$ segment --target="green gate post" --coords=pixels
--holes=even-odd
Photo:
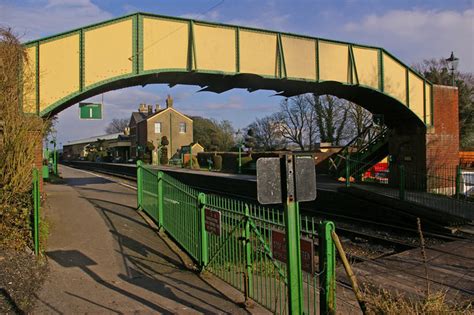
[[[198,198],[198,208],[200,221],[199,222],[200,243],[201,269],[203,270],[207,265],[209,260],[208,245],[208,236],[205,227],[205,215],[206,199],[206,195],[203,193],[199,193]]]
[[[58,176],[58,168],[57,159],[57,155],[56,144],[53,152],[53,167],[54,175]]]
[[[34,247],[35,255],[38,255],[40,250],[39,229],[40,217],[39,219],[40,206],[40,202],[39,179],[39,175],[38,171],[35,167],[33,170],[33,196],[34,214],[33,212],[34,220],[33,232],[34,240]]]
[[[143,163],[141,160],[137,160],[137,204],[137,209],[140,210],[142,205],[142,195],[143,197],[142,188],[143,190],[142,181],[143,171],[142,167]]]
[[[303,314],[303,294],[302,277],[301,262],[300,239],[300,227],[299,204],[289,197],[288,196],[285,206],[285,211],[287,250],[287,267],[288,289],[289,311],[290,314]]]
[[[320,285],[321,289],[320,296],[320,314],[336,314],[336,278],[335,269],[336,263],[335,246],[332,239],[332,233],[335,229],[334,223],[330,221],[325,221],[320,224],[319,239],[319,259]]]
[[[346,155],[345,172],[345,177],[346,179],[345,183],[346,187],[350,187],[350,171],[349,158],[349,154]]]
[[[455,185],[456,192],[455,190],[456,198],[458,199],[460,198],[461,190],[461,186],[462,172],[461,167],[459,164],[456,168],[456,187]]]
[[[252,269],[253,263],[252,258],[251,237],[250,214],[250,210],[247,204],[245,206],[245,220],[244,238],[244,244],[246,264],[245,275],[245,299],[247,303],[248,299],[253,291],[253,278]]]
[[[162,171],[158,171],[157,177],[158,181],[157,185],[158,189],[157,196],[158,194],[158,201],[157,205],[158,211],[158,226],[160,230],[163,226],[163,216],[164,208],[163,189],[163,173]]]
[[[238,174],[241,174],[241,169],[242,165],[241,158],[242,149],[242,145],[240,142],[238,145]]]
[[[399,169],[400,173],[400,177],[399,182],[400,180],[399,187],[399,199],[401,200],[405,200],[405,170],[404,165],[400,165]]]

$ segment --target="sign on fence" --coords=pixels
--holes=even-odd
[[[314,273],[314,265],[313,261],[314,253],[314,244],[312,239],[305,238],[301,237],[300,240],[301,262],[302,270],[312,274]],[[286,237],[285,233],[278,230],[272,230],[272,253],[274,258],[284,263],[287,263],[287,258]]]
[[[219,236],[221,236],[221,212],[219,211],[208,208],[205,208],[205,230],[210,233]]]

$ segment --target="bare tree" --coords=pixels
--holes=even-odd
[[[344,106],[343,101],[337,98],[327,95],[321,96],[314,94],[313,95],[311,104],[315,111],[317,125],[321,142],[329,142],[338,145],[347,138],[346,131],[347,131],[346,124],[348,121],[349,111],[347,106]]]
[[[128,128],[129,123],[129,119],[127,118],[114,118],[107,126],[104,131],[108,134],[110,134],[122,132],[124,131],[127,126]]]
[[[279,111],[276,116],[280,124],[282,136],[290,142],[297,144],[301,150],[305,150],[306,146],[310,150],[312,150],[316,136],[317,127],[314,118],[316,117],[315,108],[311,104],[307,95],[300,95],[282,101]]]
[[[256,119],[253,123],[248,126],[248,129],[254,130],[256,145],[257,148],[265,150],[272,150],[279,149],[285,146],[286,140],[283,138],[281,125],[276,114],[273,114],[260,119]]]
[[[347,106],[350,124],[352,131],[348,133],[353,137],[359,135],[364,129],[372,123],[373,119],[371,112],[356,104],[348,101],[344,101],[344,106]]]

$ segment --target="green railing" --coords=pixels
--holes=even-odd
[[[285,255],[285,235],[286,227],[284,214],[281,209],[274,209],[215,194],[204,194],[180,182],[164,172],[145,166],[138,161],[137,174],[139,208],[149,214],[195,261],[201,269],[212,273],[242,292],[246,300],[253,299],[274,313],[291,313],[295,308],[290,305],[289,297],[292,289],[288,284],[288,270]],[[291,271],[300,274],[299,310],[307,314],[323,314],[335,312],[335,253],[331,235],[334,225],[330,222],[320,222],[308,217],[300,217],[303,268]],[[209,216],[220,222],[217,226],[205,229]],[[314,256],[319,256],[318,263],[319,268],[314,267]],[[314,250],[315,244],[319,244],[319,252]]]

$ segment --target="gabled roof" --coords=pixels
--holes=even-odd
[[[147,118],[147,115],[145,113],[139,112],[132,112],[132,116],[136,123],[137,123]]]
[[[157,112],[156,112],[151,115],[146,117],[146,120],[148,120],[159,115],[164,113],[165,112],[169,110],[171,110],[187,119],[191,121],[194,121],[191,118],[183,114],[172,107],[167,107],[169,108],[162,109]]]

